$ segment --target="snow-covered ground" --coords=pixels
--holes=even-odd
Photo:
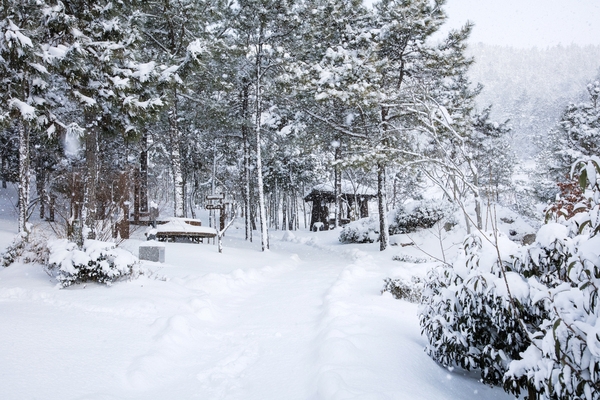
[[[428,264],[406,264],[391,259],[400,253],[424,256],[414,247],[395,246],[380,254],[378,244],[342,245],[337,242],[338,232],[271,232],[271,250],[261,254],[258,243],[245,243],[242,229],[233,228],[228,231],[222,255],[213,244],[166,243],[166,264],[146,262],[153,275],[105,286],[90,284],[61,289],[38,265],[16,265],[0,270],[0,399],[323,399],[510,399],[501,389],[486,387],[464,371],[443,369],[424,353],[425,340],[420,334],[416,305],[380,293],[385,277],[424,275]],[[2,211],[0,218],[0,251],[8,245],[17,228],[13,217]],[[410,238],[439,256],[437,239],[424,233]],[[141,238],[128,240],[121,246],[136,253]],[[456,251],[451,234],[445,242],[448,252]],[[395,241],[403,243],[410,239],[398,236]]]

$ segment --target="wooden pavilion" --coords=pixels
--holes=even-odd
[[[333,228],[335,223],[335,215],[333,214],[335,207],[335,192],[332,184],[326,183],[317,185],[313,187],[309,194],[304,197],[304,201],[312,203],[312,208],[310,224],[310,231],[325,230]],[[344,225],[355,219],[369,217],[368,201],[376,198],[376,194],[371,188],[356,188],[348,181],[342,181],[341,200],[342,205],[340,221],[341,225]]]

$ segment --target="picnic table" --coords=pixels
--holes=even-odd
[[[160,241],[185,242],[193,242],[197,243],[202,242],[204,238],[213,238],[217,236],[217,232],[214,228],[202,226],[201,221],[193,219],[171,217],[166,220],[165,223],[159,223],[156,228],[156,239]]]

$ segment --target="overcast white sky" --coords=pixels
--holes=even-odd
[[[543,48],[559,44],[566,45],[573,43],[581,45],[593,44],[600,45],[600,0],[448,0],[445,9],[449,16],[448,26],[453,27],[459,27],[468,20],[475,23],[475,27],[471,37],[471,42],[475,43],[479,42],[518,47],[530,47],[535,46]]]

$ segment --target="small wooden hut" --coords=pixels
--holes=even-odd
[[[314,231],[319,230],[326,230],[332,228],[335,222],[335,215],[333,214],[335,209],[335,193],[333,185],[329,183],[317,185],[313,187],[309,194],[304,197],[304,201],[312,203],[312,208],[310,224],[310,230]],[[369,216],[368,201],[376,197],[375,192],[371,188],[359,187],[355,188],[349,181],[342,181],[341,200],[342,206],[340,223],[344,225],[353,220]]]

